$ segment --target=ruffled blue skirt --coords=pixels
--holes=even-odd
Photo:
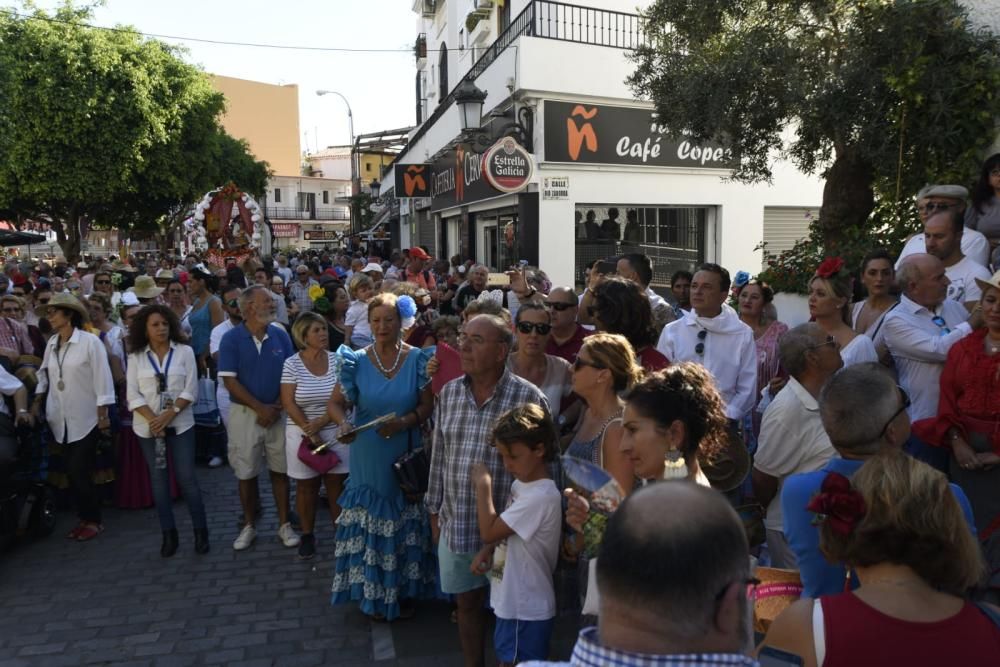
[[[420,503],[408,503],[402,495],[392,499],[381,496],[370,486],[364,485],[353,487],[349,485],[338,501],[343,509],[336,525],[335,571],[332,587],[332,605],[359,601],[362,612],[368,615],[383,615],[388,621],[398,618],[400,610],[399,601],[409,599],[430,599],[436,596],[437,562],[432,543],[429,515]]]

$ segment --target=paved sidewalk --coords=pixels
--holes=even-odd
[[[263,515],[259,521],[256,545],[238,554],[231,549],[240,514],[235,482],[229,468],[199,470],[209,521],[212,552],[203,556],[195,555],[189,517],[182,501],[174,504],[181,541],[178,553],[170,560],[159,557],[161,535],[154,510],[105,510],[106,532],[89,543],[76,543],[63,538],[75,522],[64,512],[54,534],[43,541],[23,544],[0,556],[0,667],[58,667],[64,665],[129,665],[159,667],[214,665],[255,667],[329,665],[392,665],[445,667],[462,664],[457,629],[449,620],[450,606],[442,602],[421,604],[416,619],[392,624],[371,624],[353,605],[329,606],[334,531],[326,511],[317,515],[318,556],[310,562],[298,561],[295,549],[285,549],[276,538],[276,517],[268,483],[262,478]],[[570,623],[561,623],[552,649],[564,656],[575,633]]]

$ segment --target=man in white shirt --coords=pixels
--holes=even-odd
[[[289,284],[293,277],[293,271],[288,265],[288,258],[283,254],[279,254],[277,258],[277,265],[276,273],[280,275],[285,285]]]
[[[917,210],[923,223],[933,214],[940,211],[955,210],[964,215],[967,200],[969,196],[967,188],[955,185],[929,185],[920,190],[917,196]],[[973,229],[966,229],[961,239],[961,252],[973,261],[984,266],[989,264],[990,249],[988,239],[980,232]],[[909,255],[927,252],[923,235],[917,234],[908,240],[900,254],[895,267],[898,270],[903,259]]]
[[[965,230],[963,213],[956,209],[947,209],[933,214],[924,221],[924,235],[927,253],[940,259],[945,267],[946,275],[950,283],[947,292],[947,299],[961,303],[971,312],[978,304],[982,291],[976,283],[976,278],[987,281],[991,278],[991,273],[982,265],[963,255],[961,248],[961,240],[969,230]]]
[[[897,283],[902,293],[899,306],[891,310],[884,319],[885,342],[894,359],[900,385],[910,398],[909,416],[911,421],[936,416],[939,396],[939,381],[944,362],[952,345],[972,332],[982,322],[981,311],[975,310],[970,317],[966,308],[957,302],[946,299],[949,283],[943,263],[936,257],[926,254],[917,254],[906,258],[897,272]],[[944,461],[914,444],[912,454],[936,465],[947,465],[947,451],[944,452]]]
[[[789,549],[783,533],[780,491],[784,480],[792,474],[820,469],[835,453],[823,426],[819,410],[818,397],[823,386],[843,365],[838,343],[815,323],[805,323],[787,332],[779,340],[779,355],[781,366],[791,374],[786,385],[764,412],[752,474],[753,489],[756,500],[767,508],[765,522],[768,549],[773,567],[793,569],[797,566],[794,554]]]
[[[738,422],[755,404],[757,378],[757,358],[753,330],[742,322],[734,310],[725,304],[731,284],[729,272],[719,265],[708,263],[702,265],[694,275],[691,285],[691,311],[685,313],[684,317],[665,326],[656,348],[672,362],[690,361],[704,365],[713,374],[718,389],[726,405],[725,412],[730,422]]]

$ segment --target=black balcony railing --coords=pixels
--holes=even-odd
[[[295,207],[286,207],[264,206],[264,212],[267,217],[273,220],[329,220],[336,221],[341,220],[345,221],[350,220],[350,214],[349,210],[338,208],[317,208],[313,210],[301,210]]]
[[[546,0],[534,0],[520,13],[483,53],[447,96],[442,99],[434,111],[409,140],[409,145],[413,145],[445,112],[454,101],[455,90],[468,80],[473,82],[491,66],[503,52],[521,36],[529,36],[622,49],[632,50],[645,43],[646,36],[641,16],[609,10],[597,9]]]
[[[624,49],[635,49],[645,43],[645,34],[642,19],[639,15],[542,0],[537,0],[529,6],[533,14],[532,36]]]

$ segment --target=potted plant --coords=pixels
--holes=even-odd
[[[474,11],[468,14],[466,18],[465,25],[467,33],[471,33],[479,22],[485,18],[484,14],[480,12]]]

